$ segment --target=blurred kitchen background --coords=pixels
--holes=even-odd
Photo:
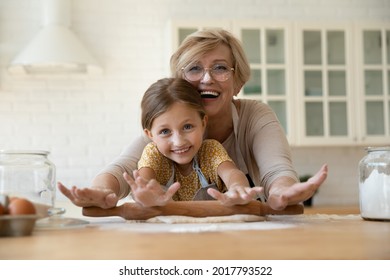
[[[285,129],[292,147],[294,165],[301,176],[314,174],[324,162],[329,164],[329,178],[313,199],[314,205],[352,205],[358,203],[358,162],[365,154],[365,146],[390,145],[390,0],[138,0],[56,0],[60,11],[45,10],[46,0],[0,0],[0,149],[48,150],[57,168],[57,179],[67,185],[88,186],[95,174],[118,155],[124,146],[141,133],[139,117],[141,97],[148,86],[159,78],[169,76],[169,57],[179,42],[189,33],[200,28],[216,26],[232,30],[243,42],[252,66],[252,78],[239,97],[254,98],[268,103],[274,108]],[[44,26],[60,24],[71,30],[85,47],[90,64],[88,73],[73,73],[81,69],[72,69],[65,65],[35,69],[19,65],[17,59]]]

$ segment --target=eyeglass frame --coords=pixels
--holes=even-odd
[[[195,82],[200,81],[205,75],[207,71],[211,77],[217,81],[222,82],[226,81],[231,77],[231,73],[235,71],[235,69],[234,67],[230,67],[227,65],[220,63],[221,64],[216,63],[211,67],[206,68],[202,66],[203,73],[200,77],[199,79],[193,80],[189,79],[186,75],[186,73],[185,69],[190,66],[194,66],[197,64],[187,65],[186,67],[182,67],[181,70],[182,70],[184,75],[186,78],[187,79],[192,82]],[[226,66],[228,72],[225,73],[228,74],[230,75],[224,80],[219,80],[214,77],[213,72],[213,68],[218,65],[222,66]]]

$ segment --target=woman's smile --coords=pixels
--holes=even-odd
[[[214,91],[203,91],[201,92],[200,92],[202,99],[208,98],[212,98],[213,99],[219,97],[219,93]]]

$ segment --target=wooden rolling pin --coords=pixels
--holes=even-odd
[[[253,201],[245,205],[225,206],[218,201],[179,201],[177,202],[171,202],[164,206],[144,207],[136,203],[125,203],[120,206],[108,209],[104,209],[97,207],[84,207],[82,210],[83,215],[93,217],[119,216],[127,220],[146,220],[158,216],[168,216],[175,215],[196,217],[225,216],[239,214],[248,214],[261,216],[270,215],[291,215],[302,214],[304,211],[304,206],[300,204],[288,206],[283,210],[275,210],[260,201]]]

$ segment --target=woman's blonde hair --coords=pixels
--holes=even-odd
[[[249,80],[250,74],[250,67],[241,43],[234,35],[227,31],[222,29],[205,29],[193,33],[186,37],[176,51],[171,57],[170,62],[170,66],[173,77],[182,77],[182,68],[198,60],[206,53],[223,44],[229,47],[231,51],[231,57],[234,69],[233,75],[235,91],[236,95],[245,83]]]
[[[181,102],[198,111],[200,118],[203,119],[206,115],[200,95],[196,89],[186,80],[179,78],[165,78],[159,80],[151,85],[146,91],[141,102],[141,121],[143,129],[151,130],[153,122],[156,118],[167,111],[174,103]]]

